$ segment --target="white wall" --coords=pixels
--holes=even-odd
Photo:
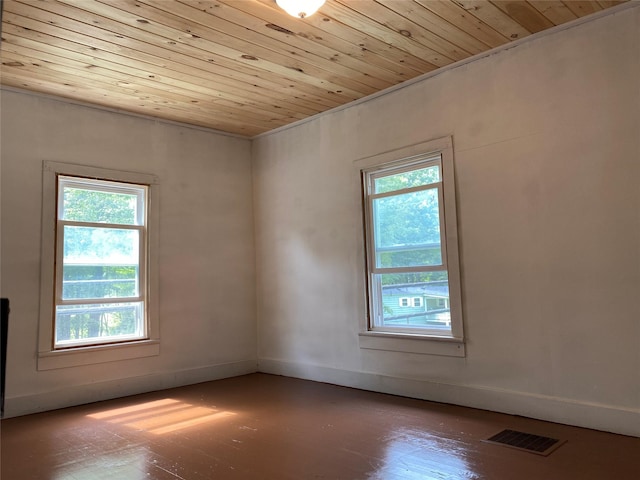
[[[260,370],[501,411],[640,436],[640,8],[633,8],[536,39],[450,70],[384,96],[255,139],[253,144]],[[453,135],[457,178],[459,226],[467,349],[466,359],[359,349],[358,332],[365,309],[360,191],[354,160],[447,135]]]
[[[2,208],[1,257],[1,295],[11,300],[8,359],[6,412],[8,416],[251,372],[256,370],[255,287],[250,151],[250,141],[207,131],[81,106],[49,98],[4,89],[1,94],[1,204]],[[47,160],[154,174],[159,178],[160,202],[159,248],[161,348],[159,356],[55,370],[37,371],[37,339],[39,307],[42,168],[42,160]]]

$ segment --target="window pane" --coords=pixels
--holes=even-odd
[[[108,223],[130,225],[138,225],[137,214],[138,195],[92,190],[65,186],[63,193],[63,208],[61,214],[63,220],[77,221],[99,223]]]
[[[140,338],[144,336],[143,321],[143,302],[94,305],[78,305],[56,306],[56,345],[82,343],[103,342],[111,339],[118,340],[132,338]]]
[[[65,265],[63,269],[63,299],[85,299],[137,297],[139,293],[138,284],[138,267],[130,265],[111,266],[99,265]]]
[[[440,168],[437,164],[421,169],[414,170],[374,179],[374,193],[384,193],[402,189],[432,184],[440,181]]]
[[[109,265],[114,266],[139,265],[139,230],[96,227],[84,227],[64,225],[64,243],[63,260],[65,265]]]
[[[376,264],[377,268],[386,267],[433,266],[442,264],[442,254],[440,240],[440,224],[438,198],[438,190],[434,188],[428,190],[374,199],[373,204],[373,217]]]
[[[451,323],[448,278],[446,271],[396,274],[374,274],[375,282],[381,286],[382,298],[382,326],[439,329],[449,332]],[[403,302],[399,300],[411,298],[412,302]]]

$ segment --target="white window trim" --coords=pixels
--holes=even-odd
[[[452,318],[451,327],[451,335],[427,335],[411,332],[397,332],[373,330],[369,318],[370,303],[367,284],[369,273],[367,253],[363,252],[365,260],[363,271],[365,278],[361,284],[364,292],[365,311],[360,323],[360,347],[366,349],[383,350],[462,357],[466,355],[464,340],[460,267],[458,245],[455,181],[452,137],[448,136],[417,144],[357,160],[354,163],[359,182],[362,186],[362,204],[363,208],[367,201],[366,191],[362,182],[362,171],[380,167],[409,162],[413,159],[427,158],[437,155],[441,157],[444,213],[444,226],[446,234],[446,262],[449,280],[450,309]],[[363,233],[363,247],[368,237]]]
[[[158,355],[160,346],[160,331],[158,309],[158,277],[157,273],[158,237],[158,180],[155,175],[119,171],[73,164],[43,161],[42,211],[42,228],[40,306],[38,344],[38,370],[45,370],[70,367]],[[57,179],[58,175],[74,176],[148,185],[147,224],[148,239],[147,272],[147,339],[120,343],[86,346],[57,350],[53,349],[55,296],[55,271],[54,264],[56,256],[56,213]]]

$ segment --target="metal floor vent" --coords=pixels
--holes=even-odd
[[[548,455],[567,441],[527,433],[523,432],[506,429],[495,435],[483,441],[487,443],[492,443],[498,445],[505,446],[544,456]]]

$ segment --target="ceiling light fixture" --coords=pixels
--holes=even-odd
[[[303,19],[315,13],[325,2],[325,0],[276,0],[277,5],[289,14],[295,17]]]

